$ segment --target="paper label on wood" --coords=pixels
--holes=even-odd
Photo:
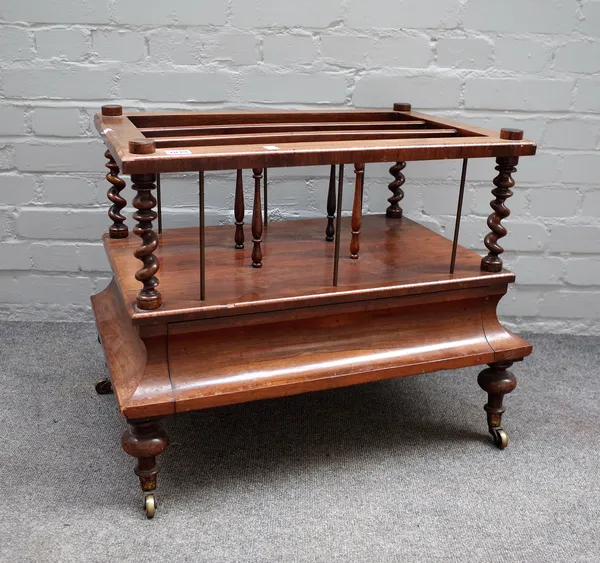
[[[189,150],[186,150],[181,149],[177,150],[165,150],[165,153],[169,155],[191,155],[193,151]]]

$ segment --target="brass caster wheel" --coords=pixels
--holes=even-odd
[[[492,436],[494,443],[499,449],[503,450],[507,447],[508,443],[508,435],[504,430],[500,428],[501,429],[491,429],[490,432]]]
[[[148,519],[152,519],[155,515],[156,510],[157,506],[154,494],[146,494],[144,500],[144,508],[146,515]]]
[[[109,379],[104,379],[96,383],[95,388],[97,394],[102,395],[112,394],[114,392],[112,386],[112,385]]]

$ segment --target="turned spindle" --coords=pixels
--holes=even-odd
[[[252,226],[253,243],[252,258],[252,267],[257,268],[262,268],[262,251],[261,247],[263,230],[263,226],[261,204],[261,189],[262,169],[258,168],[253,168],[253,177],[255,181],[254,203],[253,207]]]
[[[360,242],[359,240],[362,221],[362,205],[364,186],[364,164],[355,164],[355,170],[356,180],[352,213],[351,222],[351,231],[352,235],[350,247],[350,257],[357,260],[360,248]]]
[[[157,203],[152,193],[155,188],[156,174],[140,174],[132,176],[132,189],[137,192],[132,204],[136,209],[133,215],[134,220],[139,221],[134,228],[134,233],[141,238],[141,246],[133,253],[143,264],[142,268],[136,272],[135,278],[143,284],[143,288],[138,293],[136,302],[139,309],[146,310],[158,309],[162,302],[160,292],[156,289],[159,283],[156,274],[159,269],[159,260],[154,254],[158,246],[158,235],[153,229],[153,222],[157,217],[157,213],[153,210]]]
[[[494,442],[500,449],[504,449],[508,443],[508,437],[502,426],[502,416],[505,412],[505,408],[503,404],[504,396],[516,389],[517,381],[513,373],[509,369],[513,363],[512,361],[489,363],[489,367],[483,370],[478,377],[478,383],[483,390],[488,393],[488,401],[484,407],[487,414],[488,429],[493,438]]]
[[[406,166],[406,162],[399,161],[388,170],[395,179],[389,184],[388,189],[392,192],[392,196],[387,200],[390,204],[386,210],[386,216],[390,218],[402,218],[403,214],[403,210],[398,203],[404,198],[404,191],[401,189],[405,182],[405,177],[402,171]]]
[[[327,221],[328,219],[326,230],[326,241],[330,242],[334,240],[335,234],[335,230],[334,223],[336,207],[336,182],[335,165],[331,165],[330,178],[327,202]]]
[[[137,421],[129,421],[129,429],[123,433],[121,441],[123,450],[129,455],[137,459],[135,473],[138,477],[144,497],[144,506],[148,518],[153,518],[156,508],[155,492],[157,485],[157,477],[159,469],[155,458],[164,451],[168,444],[168,438],[166,432],[161,428],[159,419],[149,419]]]
[[[237,169],[235,199],[234,207],[235,221],[235,249],[243,249],[245,240],[244,233],[244,220],[245,210],[243,186],[242,170]]]
[[[484,239],[484,243],[489,252],[481,261],[481,270],[489,272],[498,272],[502,270],[503,262],[500,256],[504,251],[503,247],[498,244],[498,240],[506,236],[508,232],[501,222],[510,215],[510,210],[505,206],[505,201],[513,195],[511,189],[516,184],[511,175],[517,171],[518,157],[501,157],[496,159],[498,175],[493,181],[495,188],[491,191],[495,198],[490,204],[494,212],[488,217],[487,224],[491,231]],[[523,131],[512,129],[501,129],[500,139],[519,140],[523,138]]]
[[[121,212],[127,204],[126,200],[119,193],[126,187],[126,183],[123,179],[119,177],[120,170],[109,150],[105,151],[104,155],[109,161],[104,165],[110,170],[106,175],[106,179],[111,185],[107,193],[107,197],[112,204],[109,209],[108,216],[112,220],[113,224],[109,226],[109,236],[113,239],[122,239],[128,237],[128,228],[124,223],[126,219]]]

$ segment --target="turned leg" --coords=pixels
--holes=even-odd
[[[487,419],[489,431],[493,438],[495,444],[498,448],[503,449],[508,445],[508,437],[502,426],[501,422],[502,416],[505,411],[503,404],[504,395],[513,391],[517,385],[517,381],[514,375],[509,369],[514,362],[509,361],[491,364],[478,375],[478,383],[482,389],[488,393],[488,401],[484,408],[487,413]]]
[[[153,229],[152,222],[157,219],[157,214],[154,210],[157,202],[152,193],[155,187],[156,174],[139,174],[131,176],[133,182],[132,187],[137,193],[133,201],[136,211],[132,216],[138,222],[134,229],[134,233],[142,239],[141,245],[134,253],[135,257],[142,261],[143,267],[135,273],[136,279],[142,283],[143,287],[138,293],[136,302],[139,309],[146,310],[155,310],[161,306],[162,301],[160,292],[156,289],[159,283],[156,274],[159,269],[159,260],[154,254],[158,246],[158,236]]]
[[[352,235],[350,247],[351,258],[357,260],[359,256],[360,244],[359,238],[362,220],[362,205],[364,186],[364,164],[355,164],[355,168],[356,180],[353,206],[351,222]]]
[[[500,255],[504,252],[504,248],[498,244],[498,240],[507,235],[507,230],[500,222],[510,215],[510,211],[505,205],[505,201],[513,195],[511,189],[516,185],[511,175],[516,172],[516,166],[519,161],[518,157],[503,157],[496,159],[497,164],[496,169],[499,173],[493,182],[496,187],[491,193],[496,197],[490,204],[494,212],[488,217],[487,224],[491,231],[484,239],[484,243],[489,252],[481,261],[481,270],[489,272],[501,272],[503,264]],[[519,140],[523,138],[523,130],[502,129],[500,137],[504,139]]]
[[[144,508],[148,518],[153,518],[157,507],[156,503],[155,494],[159,469],[156,462],[156,457],[164,451],[168,444],[168,438],[166,432],[161,428],[159,419],[128,420],[129,429],[122,434],[122,448],[129,455],[137,458],[135,473],[139,478],[144,498]]]
[[[252,267],[257,268],[262,268],[262,251],[261,246],[262,240],[263,226],[261,204],[261,189],[262,169],[256,168],[253,171],[253,176],[255,180],[255,191],[253,211],[252,224],[253,245],[252,258]]]
[[[108,215],[113,223],[109,227],[109,236],[113,239],[120,239],[128,237],[128,228],[125,224],[126,219],[121,212],[128,202],[119,193],[125,188],[126,183],[123,179],[119,177],[120,170],[110,152],[107,149],[104,155],[109,161],[104,165],[110,170],[106,175],[106,179],[111,185],[107,193],[107,197],[112,204],[109,209]]]
[[[334,241],[335,231],[334,223],[336,207],[336,189],[335,182],[336,184],[335,165],[331,165],[330,178],[327,202],[327,225],[325,235],[326,233],[326,241],[330,242]]]
[[[245,211],[244,200],[243,185],[242,170],[237,170],[236,186],[234,207],[235,221],[235,249],[244,249],[244,219]]]
[[[405,182],[405,177],[402,171],[406,166],[406,162],[399,161],[389,169],[390,174],[394,177],[394,181],[389,184],[388,189],[394,194],[387,201],[391,204],[386,210],[386,216],[390,218],[402,218],[403,214],[403,209],[399,206],[399,202],[405,197],[402,188]]]

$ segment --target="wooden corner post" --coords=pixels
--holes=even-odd
[[[518,157],[500,157],[496,159],[497,165],[495,169],[500,173],[493,181],[495,188],[491,191],[495,198],[490,204],[494,212],[488,217],[487,224],[491,231],[484,239],[484,243],[489,252],[482,260],[480,270],[490,272],[500,272],[503,266],[503,262],[500,256],[504,251],[503,247],[498,244],[498,240],[507,235],[508,231],[501,223],[503,219],[507,218],[510,214],[510,210],[505,205],[505,201],[514,194],[511,189],[516,184],[511,175],[517,171]],[[511,140],[523,140],[523,131],[515,129],[501,129],[500,139]]]
[[[119,193],[126,187],[126,183],[123,179],[119,177],[120,169],[108,148],[103,155],[108,161],[105,165],[108,170],[106,178],[111,185],[107,193],[107,198],[112,204],[109,209],[108,215],[112,223],[109,227],[109,236],[113,239],[120,239],[127,238],[129,233],[127,225],[125,223],[126,218],[121,213],[127,204],[127,202]],[[118,105],[106,105],[101,107],[101,113],[103,117],[120,117],[122,114],[122,106]]]
[[[158,247],[158,236],[153,227],[153,222],[158,218],[155,209],[157,202],[152,192],[156,189],[156,173],[136,174],[131,175],[132,183],[132,189],[137,192],[132,203],[136,210],[132,217],[138,222],[134,228],[134,233],[141,238],[141,246],[135,250],[134,254],[143,264],[142,268],[136,272],[135,276],[143,285],[137,296],[136,303],[138,308],[142,310],[156,310],[162,305],[162,298],[160,293],[156,288],[160,284],[156,276],[160,266],[159,261],[154,253]],[[155,142],[150,140],[140,140],[129,142],[129,149],[132,154],[152,154],[155,150]]]
[[[399,204],[404,197],[404,192],[402,188],[406,180],[403,171],[406,166],[406,162],[402,161],[397,161],[389,170],[390,173],[395,179],[389,184],[388,189],[392,192],[392,196],[387,200],[390,204],[386,210],[386,216],[389,218],[394,218],[401,219],[403,215],[403,210]],[[395,103],[392,110],[399,112],[410,112],[412,108],[411,104],[407,103]]]

